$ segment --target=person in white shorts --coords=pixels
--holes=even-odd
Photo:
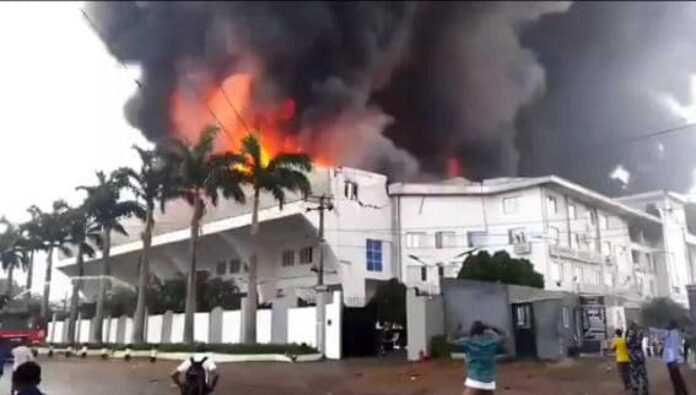
[[[217,385],[218,379],[217,367],[213,360],[203,350],[201,346],[199,346],[196,353],[192,355],[181,363],[171,374],[172,380],[181,390],[181,395],[204,395],[211,394]],[[184,382],[181,381],[181,374],[184,374]]]

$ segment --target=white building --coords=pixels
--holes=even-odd
[[[333,210],[325,212],[325,282],[331,290],[342,290],[343,306],[364,307],[381,281],[397,277],[411,287],[434,293],[439,292],[439,277],[456,277],[466,254],[474,249],[507,250],[512,256],[528,259],[544,277],[547,289],[614,296],[636,304],[647,298],[664,295],[685,303],[685,285],[691,282],[693,273],[687,251],[693,252],[695,238],[686,231],[683,202],[671,195],[639,195],[618,200],[610,198],[556,176],[532,178],[497,178],[478,183],[459,178],[437,183],[397,183],[389,185],[386,176],[355,169],[337,167],[316,170],[310,175],[314,196],[325,196],[333,203]],[[278,298],[291,298],[290,306],[302,299],[312,303],[317,276],[314,271],[319,259],[319,216],[316,199],[305,201],[290,195],[282,211],[270,196],[262,196],[259,283],[261,302],[270,302]],[[250,205],[221,201],[218,207],[209,207],[201,231],[198,269],[235,281],[242,291],[246,291],[245,263],[249,258]],[[180,201],[168,204],[166,214],[158,216],[151,254],[152,273],[163,280],[185,274],[189,260],[189,228],[190,208]],[[112,274],[128,283],[136,285],[138,260],[142,244],[138,237],[141,224],[132,223],[130,238],[115,237],[112,252]],[[76,274],[74,259],[62,259],[57,266],[71,277]],[[102,271],[99,261],[85,263],[86,275],[97,275]],[[86,282],[85,294],[94,295],[96,282]],[[646,204],[655,204],[660,216],[650,209],[646,212]]]
[[[316,169],[310,176],[314,196],[328,196],[333,205],[333,210],[325,212],[325,236],[326,244],[324,252],[325,282],[331,289],[341,289],[345,306],[363,306],[378,282],[395,276],[392,257],[391,210],[385,176],[349,168]],[[314,287],[317,281],[316,267],[319,259],[319,217],[317,199],[301,200],[299,196],[289,196],[282,210],[270,196],[264,194],[259,215],[260,225],[259,288],[261,302],[268,302],[279,296],[293,296],[310,302],[314,300]],[[210,275],[233,279],[242,291],[246,292],[245,266],[249,256],[251,202],[240,204],[222,200],[217,207],[209,206],[203,221],[199,245],[198,271],[207,271]],[[150,258],[152,273],[162,280],[186,273],[189,260],[189,225],[191,209],[181,201],[169,203],[164,214],[157,217]],[[130,284],[137,284],[138,262],[142,243],[139,239],[140,223],[129,223],[130,236],[126,238],[114,236],[114,246],[111,251],[112,274]],[[74,258],[60,260],[58,268],[73,277],[77,272]],[[85,263],[86,276],[101,274],[101,264],[97,258]],[[96,290],[96,281],[85,283],[85,293],[90,297]]]
[[[685,197],[672,192],[654,191],[631,196],[623,197],[618,200],[626,204],[653,214],[662,221],[661,236],[661,250],[656,253],[661,256],[664,263],[665,274],[662,278],[663,282],[661,296],[668,296],[684,305],[688,302],[687,298],[686,285],[694,283],[694,259],[696,259],[696,237],[689,230],[687,215],[687,208],[690,204]]]
[[[395,183],[389,189],[396,216],[396,233],[402,236],[396,249],[403,280],[408,284],[429,292],[438,292],[440,276],[456,276],[461,265],[461,256],[475,249],[505,250],[512,256],[530,260],[537,271],[544,275],[546,289],[619,296],[632,300],[658,295],[658,269],[660,265],[655,253],[662,250],[662,240],[658,235],[661,223],[658,218],[556,176],[534,178],[500,178],[477,183],[460,178],[434,184]],[[631,229],[642,236],[631,241]]]

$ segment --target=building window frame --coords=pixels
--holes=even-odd
[[[548,211],[554,214],[558,214],[558,200],[556,196],[552,194],[547,194],[546,196],[547,210]]]
[[[241,272],[242,268],[242,264],[241,260],[237,259],[231,259],[229,262],[229,273],[232,274],[238,274]]]
[[[295,251],[290,249],[286,250],[283,250],[281,254],[281,266],[284,267],[290,267],[294,266],[295,260]]]
[[[513,215],[518,214],[519,210],[519,202],[520,198],[519,194],[514,196],[504,197],[502,201],[503,214],[508,215]]]
[[[405,242],[407,248],[424,248],[426,243],[425,242],[428,233],[422,232],[407,232],[405,236]]]
[[[299,264],[313,264],[314,248],[311,246],[307,246],[302,248],[301,248],[299,252]]]
[[[452,231],[437,231],[435,234],[435,245],[436,249],[451,248],[456,247],[456,232]]]
[[[366,239],[366,266],[368,271],[373,272],[381,272],[383,269],[383,241],[374,239]]]
[[[215,272],[217,276],[222,276],[226,274],[227,270],[227,264],[224,260],[222,261],[218,261],[216,265],[216,269]]]
[[[357,182],[349,180],[344,181],[344,195],[347,199],[352,200],[358,200],[359,198],[358,199],[359,186]]]

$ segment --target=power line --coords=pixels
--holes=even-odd
[[[195,86],[191,86],[197,98],[203,105],[218,125],[220,127],[230,140],[234,140],[230,132],[204,99],[202,94]],[[98,38],[104,43],[108,45],[106,40],[99,30],[94,22],[83,8],[79,8],[88,25]],[[241,114],[229,99],[222,85],[219,88],[227,102],[246,130],[249,129]],[[145,90],[146,86],[138,79],[133,77],[134,82],[139,89]],[[124,70],[128,70],[127,65],[122,60],[115,56],[114,57],[117,62]]]

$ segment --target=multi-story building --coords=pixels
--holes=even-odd
[[[261,225],[259,271],[259,289],[262,302],[288,296],[312,302],[320,249],[318,197],[323,195],[333,208],[324,212],[325,243],[324,248],[325,282],[330,289],[341,290],[345,306],[360,307],[365,305],[381,281],[399,277],[406,285],[431,293],[439,292],[440,277],[456,277],[466,256],[481,248],[491,251],[504,250],[514,257],[528,259],[544,277],[546,289],[610,296],[634,305],[649,297],[664,295],[685,303],[685,285],[693,280],[690,259],[696,238],[686,228],[684,201],[671,194],[649,194],[613,199],[556,176],[532,178],[502,178],[473,182],[461,178],[435,183],[396,183],[389,185],[386,176],[355,169],[337,167],[316,170],[310,175],[314,197],[307,200],[290,194],[282,210],[270,196],[262,195],[260,217]],[[251,205],[221,201],[218,206],[208,208],[201,231],[198,270],[235,281],[242,292],[246,291],[245,269],[249,254]],[[190,232],[188,226],[191,210],[182,201],[168,204],[166,214],[158,216],[151,254],[152,273],[163,280],[185,274],[188,264]],[[130,284],[135,284],[140,251],[139,224],[133,223],[130,237],[114,237],[111,274]],[[72,276],[77,273],[73,257],[57,263],[61,270]],[[85,265],[87,276],[96,275],[102,271],[98,257]],[[94,294],[96,282],[86,282],[86,296]]]
[[[403,279],[406,283],[430,292],[438,292],[440,277],[455,276],[461,267],[462,256],[479,249],[507,251],[511,256],[530,260],[538,272],[544,275],[546,289],[618,296],[632,300],[658,295],[658,277],[659,257],[656,253],[662,250],[661,225],[659,218],[556,176],[534,178],[505,178],[486,180],[480,183],[457,178],[436,184],[399,183],[390,185],[390,193],[395,212],[396,234],[401,235],[396,248]]]

